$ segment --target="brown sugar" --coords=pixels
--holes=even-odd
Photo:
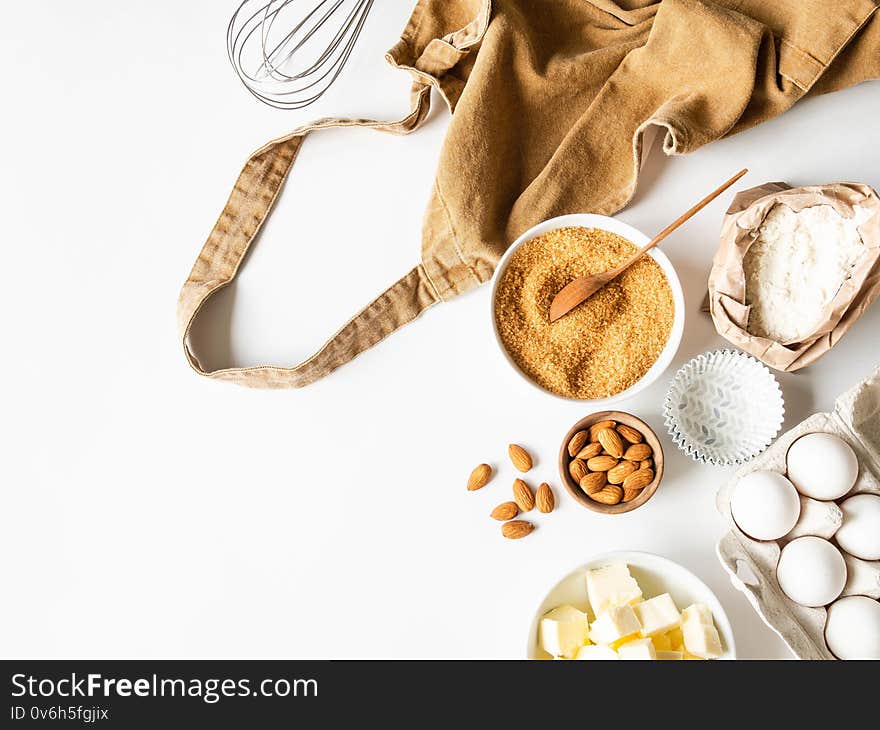
[[[671,290],[663,270],[652,258],[646,256],[566,316],[551,324],[549,320],[550,303],[557,292],[574,278],[606,271],[622,263],[637,250],[631,242],[618,235],[598,229],[571,227],[554,230],[523,243],[512,255],[496,290],[495,317],[500,338],[511,357],[525,374],[551,392],[571,398],[594,399],[609,397],[624,391],[643,377],[660,355],[670,335],[674,317],[674,304]]]

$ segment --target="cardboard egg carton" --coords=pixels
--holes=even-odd
[[[837,502],[859,493],[880,494],[880,367],[873,375],[838,398],[833,412],[814,414],[781,436],[761,455],[739,469],[733,479],[722,486],[717,496],[717,507],[728,523],[730,530],[718,543],[717,555],[736,588],[744,593],[766,624],[784,640],[796,657],[803,659],[834,659],[824,640],[826,609],[801,606],[786,597],[776,580],[776,567],[785,538],[778,541],[757,541],[744,534],[734,522],[730,509],[730,497],[737,482],[748,473],[760,470],[786,472],[786,458],[789,447],[801,436],[815,432],[827,432],[839,436],[853,448],[859,459],[859,475],[853,489]]]

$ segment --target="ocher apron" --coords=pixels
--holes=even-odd
[[[395,123],[356,119],[327,119],[306,126],[259,149],[247,162],[181,293],[177,317],[187,359],[198,374],[254,387],[301,387],[328,374],[432,306],[487,281],[504,250],[522,231],[549,217],[574,212],[614,213],[627,203],[635,191],[646,131],[661,129],[666,154],[680,154],[778,115],[809,93],[825,93],[880,76],[880,0],[617,0],[419,0],[400,40],[387,55],[387,61],[413,75],[412,113]],[[361,126],[404,135],[420,127],[428,114],[432,87],[438,89],[452,114],[423,228],[422,261],[351,320],[316,353],[296,367],[265,366],[204,371],[189,344],[190,329],[206,299],[233,280],[248,249],[269,214],[307,134],[328,127]]]

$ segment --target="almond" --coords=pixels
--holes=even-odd
[[[627,477],[634,472],[637,471],[637,465],[630,461],[622,461],[616,466],[607,472],[607,479],[610,484],[622,484]]]
[[[586,475],[580,480],[579,485],[582,490],[589,495],[602,490],[607,485],[607,480],[605,472],[594,472]]]
[[[504,502],[495,507],[490,515],[493,519],[501,521],[506,521],[515,517],[519,512],[518,505],[514,502]]]
[[[623,424],[619,424],[616,428],[617,432],[627,441],[631,444],[638,444],[643,442],[644,438],[641,432],[630,426]]]
[[[616,426],[616,422],[612,420],[603,420],[592,425],[589,429],[589,440],[593,442],[597,441],[597,435],[600,430],[607,428],[613,428]]]
[[[624,487],[623,493],[622,502],[627,503],[635,499],[643,490],[641,489],[625,489]]]
[[[535,504],[535,497],[530,487],[522,479],[516,479],[513,484],[513,493],[515,502],[521,511],[527,512],[534,508]]]
[[[640,469],[635,471],[625,478],[623,482],[624,489],[637,490],[641,489],[651,484],[654,480],[654,473],[652,469]]]
[[[597,439],[604,449],[612,456],[619,459],[623,456],[624,452],[623,442],[619,434],[613,428],[605,428],[597,431]]]
[[[652,469],[654,465],[653,459],[649,459],[641,461],[639,467],[641,469]]]
[[[468,491],[474,491],[480,489],[486,485],[491,478],[492,468],[487,464],[480,464],[472,471],[468,480],[467,487]]]
[[[548,513],[552,512],[555,506],[555,500],[553,492],[550,486],[546,483],[542,483],[539,487],[536,494],[536,504],[540,513]]]
[[[510,444],[508,450],[509,456],[512,463],[517,470],[523,473],[527,472],[531,469],[533,464],[532,459],[528,452],[521,446],[517,444]]]
[[[600,454],[602,450],[601,444],[597,442],[592,442],[583,447],[580,452],[576,456],[577,459],[587,460]]]
[[[576,432],[568,444],[568,451],[570,456],[574,458],[587,442],[588,438],[588,432],[584,430]]]
[[[618,485],[607,485],[601,490],[590,495],[592,499],[603,504],[612,505],[619,503],[623,496],[623,489]]]
[[[531,533],[534,529],[534,524],[524,520],[513,520],[505,523],[501,526],[502,535],[506,538],[511,539],[519,539],[524,537]]]
[[[575,482],[579,483],[584,476],[588,474],[588,468],[586,462],[580,459],[575,459],[569,463],[569,472]]]
[[[605,472],[617,466],[618,460],[612,456],[606,455],[602,455],[591,458],[587,462],[587,466],[590,471],[597,472]]]
[[[651,447],[645,443],[636,443],[638,444],[633,444],[627,448],[622,458],[632,461],[639,462],[651,458],[653,453]]]

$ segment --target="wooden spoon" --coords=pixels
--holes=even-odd
[[[572,281],[557,293],[550,306],[550,321],[554,322],[568,313],[626,270],[657,245],[672,232],[702,209],[747,173],[748,169],[743,169],[699,202],[658,234],[643,248],[621,265],[611,270],[595,275],[580,277]]]

